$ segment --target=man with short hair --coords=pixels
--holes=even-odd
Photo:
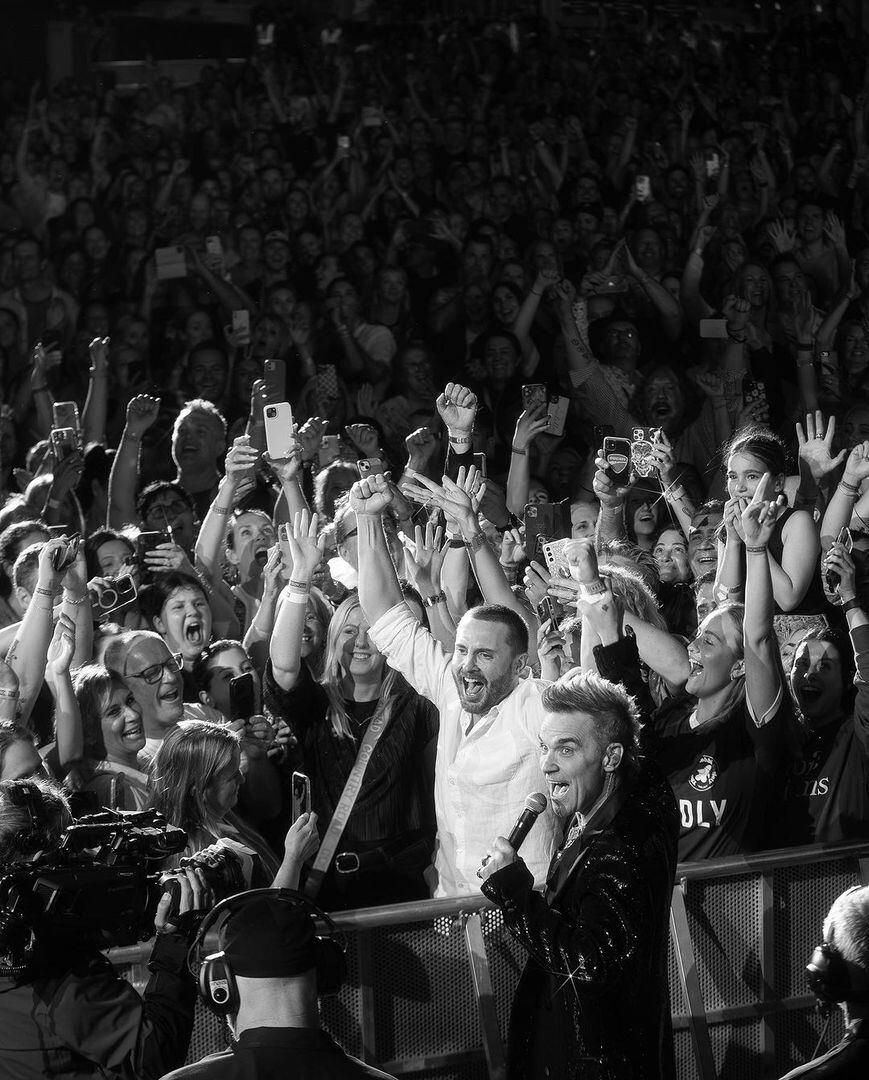
[[[817,949],[807,965],[810,985],[821,1001],[830,1006],[838,1003],[844,1015],[845,1033],[841,1041],[825,1054],[789,1072],[782,1080],[862,1080],[869,1075],[869,886],[857,886],[848,889],[835,900],[824,922],[823,945]]]
[[[184,718],[183,685],[180,658],[170,651],[164,639],[157,633],[150,631],[130,631],[114,637],[106,648],[103,661],[106,668],[121,678],[128,687],[142,711],[142,722],[146,738],[145,745],[139,755],[140,765],[148,765],[168,732]]]
[[[231,974],[234,1009],[227,1018],[232,1034],[232,1046],[228,1049],[166,1075],[162,1080],[226,1080],[285,1077],[354,1080],[367,1077],[391,1080],[390,1076],[348,1055],[321,1027],[318,1008],[319,944],[312,915],[299,905],[275,890],[269,894],[254,896],[219,928],[216,943]]]
[[[36,237],[25,235],[16,240],[13,250],[13,269],[16,287],[0,294],[0,307],[11,309],[19,319],[19,349],[26,356],[46,329],[57,329],[64,340],[68,340],[78,321],[78,304],[70,294],[52,284],[42,245]]]
[[[218,409],[209,401],[198,398],[187,402],[175,421],[172,436],[172,458],[178,470],[177,479],[183,489],[192,496],[199,518],[203,520],[216,493],[221,474],[218,463],[223,461],[226,450],[226,421]]]
[[[545,784],[537,759],[537,737],[543,717],[541,698],[545,683],[522,676],[527,665],[528,627],[515,611],[500,605],[482,605],[467,611],[458,624],[452,658],[417,620],[404,602],[380,517],[393,498],[388,482],[380,475],[358,481],[351,490],[350,507],[356,514],[358,534],[359,595],[364,613],[371,623],[370,637],[391,664],[420,693],[439,707],[440,722],[435,769],[435,804],[438,834],[434,865],[438,877],[434,896],[474,893],[479,887],[476,872],[491,834],[517,820],[528,794],[543,790]],[[522,849],[537,885],[543,883],[551,854],[556,823],[552,811],[543,814]],[[446,602],[442,593],[425,598],[427,606]]]
[[[508,1076],[520,1080],[579,1075],[589,1074],[663,1080],[675,1075],[668,989],[667,953],[670,899],[675,869],[679,822],[673,793],[665,779],[642,762],[639,753],[639,717],[635,702],[622,687],[592,672],[571,671],[547,686],[542,695],[544,714],[538,746],[551,804],[566,834],[551,863],[543,897],[534,892],[531,870],[503,836],[496,837],[478,872],[486,896],[502,909],[508,928],[529,954],[513,1003],[508,1050]]]

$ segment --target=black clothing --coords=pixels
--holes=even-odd
[[[312,1028],[256,1028],[243,1031],[233,1048],[177,1070],[162,1080],[356,1080],[366,1077],[393,1080],[388,1074],[373,1068],[350,1056],[326,1033]]]
[[[734,855],[762,849],[766,844],[770,812],[780,797],[790,699],[783,691],[778,709],[761,728],[754,722],[744,698],[722,718],[693,728],[690,722],[697,700],[684,693],[664,703],[650,721],[659,746],[654,758],[668,778],[678,802],[681,820],[679,862]]]
[[[503,910],[507,926],[529,954],[512,1006],[508,1053],[508,1076],[513,1080],[600,1080],[664,1080],[675,1075],[668,989],[667,956],[670,900],[676,864],[678,821],[672,790],[655,769],[649,767],[614,793],[582,834],[553,858],[544,896],[532,890],[532,876],[520,859],[492,875],[482,886],[483,893]]]
[[[787,743],[787,729],[792,710],[790,697],[783,689],[776,710],[759,726],[751,716],[745,697],[721,718],[693,728],[690,721],[698,700],[684,691],[663,703],[656,711],[650,713],[648,690],[641,682],[639,659],[634,638],[626,638],[612,645],[595,647],[594,656],[601,676],[623,685],[639,701],[643,718],[643,736],[645,749],[666,776],[677,799],[681,822],[678,857],[680,862],[737,854],[763,848],[770,826],[770,813],[780,796]]]
[[[141,998],[98,951],[66,942],[45,943],[44,958],[30,975],[18,980],[0,976],[0,1075],[5,1080],[83,1080],[88,1077],[118,1080],[155,1080],[184,1061],[192,1031],[195,987],[186,967],[188,936],[170,932],[156,937],[149,962],[151,976]]]
[[[864,1080],[869,1074],[869,1030],[862,1025],[852,1032],[847,1032],[841,1041],[823,1056],[793,1070],[781,1080]]]
[[[369,760],[360,791],[338,845],[338,853],[369,853],[389,845],[389,861],[352,874],[337,874],[332,867],[321,885],[318,901],[326,910],[427,898],[430,892],[422,876],[431,861],[436,830],[433,790],[438,711],[397,675],[396,694],[389,721]],[[336,736],[329,717],[330,705],[326,692],[303,663],[296,685],[289,692],[280,689],[268,664],[264,684],[266,708],[276,717],[283,716],[299,742],[293,766],[311,777],[312,809],[317,813],[321,839],[333,815],[354,764],[362,738],[379,702],[343,701],[353,729],[354,739]],[[411,851],[410,865],[400,857],[403,850]]]
[[[869,838],[869,626],[860,626],[851,631],[857,662],[857,693],[853,716],[829,723],[815,730],[800,729],[800,749],[789,765],[780,817],[773,841],[774,846],[804,845],[814,843],[837,843]]]

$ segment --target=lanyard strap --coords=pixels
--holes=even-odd
[[[389,723],[388,709],[383,714],[374,717],[369,724],[361,743],[353,766],[328,826],[304,887],[304,894],[312,899],[316,898],[326,873],[333,859],[345,827],[359,794],[367,767],[378,741]]]

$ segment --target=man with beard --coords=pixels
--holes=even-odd
[[[538,680],[521,678],[527,663],[528,628],[516,612],[499,605],[485,604],[467,611],[458,624],[452,658],[417,620],[404,602],[380,517],[393,498],[388,482],[379,475],[356,482],[349,501],[358,522],[359,598],[370,625],[370,639],[416,690],[439,707],[440,723],[435,770],[435,806],[439,836],[434,861],[438,879],[434,896],[474,893],[480,888],[476,872],[492,834],[516,820],[529,793],[542,790],[544,782],[537,759],[537,738],[542,718],[541,697],[545,684]],[[543,884],[552,851],[555,820],[552,811],[545,812],[522,848],[536,884]],[[467,545],[478,553],[485,541],[478,527]],[[443,591],[424,596],[427,607],[446,603]]]
[[[563,1077],[626,1077],[662,1080],[675,1074],[668,997],[667,955],[669,908],[676,858],[678,820],[673,793],[663,776],[643,764],[638,752],[640,724],[636,704],[623,688],[592,672],[573,672],[548,685],[542,696],[544,716],[539,738],[539,753],[551,803],[566,835],[551,865],[543,897],[533,892],[530,870],[503,835],[496,838],[478,871],[484,894],[502,909],[507,926],[529,955],[513,1002],[508,1049],[509,1077],[524,1080]]]

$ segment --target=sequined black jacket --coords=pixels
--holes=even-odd
[[[587,832],[554,857],[544,895],[532,891],[532,878],[521,859],[493,874],[483,885],[483,893],[503,910],[509,929],[529,954],[512,1007],[508,1053],[509,1076],[515,1080],[669,1080],[674,1074],[667,963],[669,909],[675,870],[679,824],[674,796],[666,780],[649,766],[611,797]]]

